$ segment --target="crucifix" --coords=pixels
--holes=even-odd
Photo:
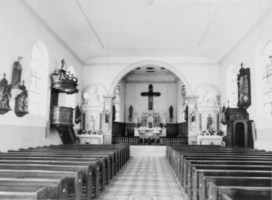
[[[151,83],[148,88],[148,92],[143,92],[142,91],[141,96],[148,96],[148,108],[149,110],[153,110],[153,96],[158,96],[162,95],[158,92],[153,92],[153,87]]]

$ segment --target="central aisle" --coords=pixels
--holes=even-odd
[[[184,199],[182,195],[181,190],[174,173],[165,157],[166,146],[131,146],[131,158],[118,175],[113,181],[102,196],[101,196],[100,200],[182,200]]]

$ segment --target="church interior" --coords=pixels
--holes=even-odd
[[[0,199],[79,199],[124,200],[213,200],[272,199],[272,194],[272,44],[272,0],[114,0],[0,0],[0,52],[2,63],[0,69]]]

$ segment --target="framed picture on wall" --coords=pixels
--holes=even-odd
[[[248,68],[243,68],[243,63],[241,63],[241,69],[240,67],[239,73],[237,77],[238,91],[238,102],[237,106],[240,108],[248,108],[251,104],[251,94],[250,77],[250,69]]]

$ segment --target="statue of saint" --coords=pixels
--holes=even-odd
[[[208,130],[212,129],[213,120],[210,114],[209,114],[207,118],[207,128]]]
[[[14,62],[13,67],[12,76],[12,80],[11,84],[13,88],[19,88],[20,83],[21,81],[22,67],[20,62],[22,59],[22,57],[18,57],[17,61]]]
[[[129,118],[132,118],[133,113],[133,109],[132,105],[130,105],[129,110]]]
[[[169,111],[169,118],[172,119],[173,117],[173,106],[170,106]]]
[[[82,109],[79,105],[80,104],[78,104],[75,109],[75,123],[77,124],[81,121]]]

